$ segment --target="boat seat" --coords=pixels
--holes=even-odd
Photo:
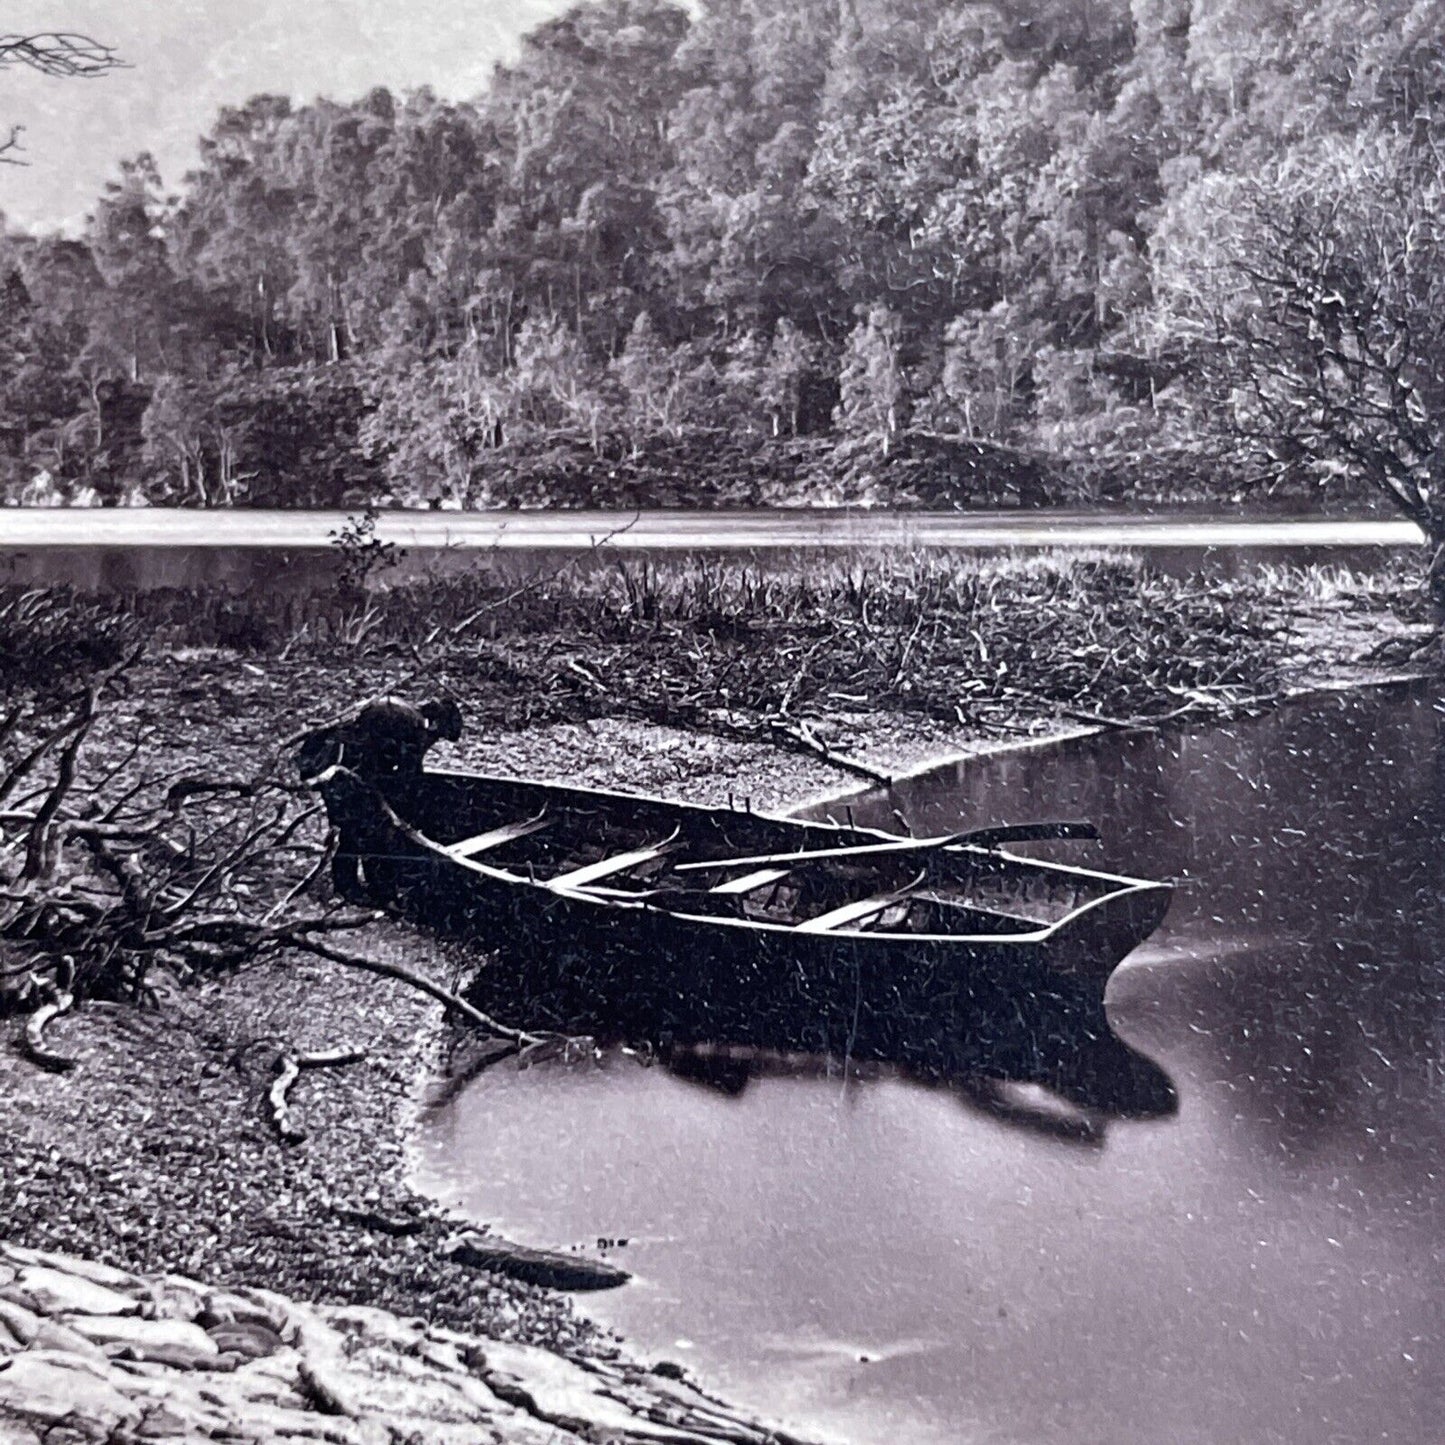
[[[710,894],[720,896],[742,896],[780,882],[788,876],[792,869],[784,867],[762,868],[714,886],[706,891]]]
[[[447,846],[446,851],[454,858],[467,859],[505,844],[531,835],[551,826],[553,818],[540,814],[533,817],[506,824]]]
[[[603,858],[594,862],[557,875],[549,880],[549,886],[564,888],[583,888],[592,883],[638,867],[666,856],[682,847],[682,842],[674,837],[658,843]]]
[[[864,921],[907,899],[925,875],[921,874],[913,882],[900,889],[895,889],[846,904],[794,926],[793,932],[810,934],[832,932]]]

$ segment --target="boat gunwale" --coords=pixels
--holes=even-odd
[[[831,821],[801,818],[785,812],[744,810],[580,784],[556,783],[501,774],[478,773],[457,769],[427,769],[422,777],[449,781],[535,788],[566,794],[575,794],[615,802],[640,802],[684,811],[704,818],[728,813],[796,826],[805,829],[867,835],[879,842],[906,842],[907,836],[866,825],[846,825]],[[1075,864],[1011,853],[1003,846],[992,848],[960,842],[940,850],[953,855],[970,855],[998,859],[1041,871],[1071,874],[1101,882],[1173,890],[1171,883],[1106,872]]]

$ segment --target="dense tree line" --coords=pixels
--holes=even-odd
[[[1114,494],[1348,478],[1377,488],[1445,536],[1445,378],[1440,365],[1445,0],[706,0],[691,13],[663,0],[596,0],[536,30],[475,103],[376,91],[351,104],[260,96],[220,114],[174,196],[144,155],[124,165],[79,238],[9,236],[0,252],[0,484],[8,496],[129,496],[196,505],[353,503],[368,498],[481,506],[607,501],[952,500]]]

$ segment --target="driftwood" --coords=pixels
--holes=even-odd
[[[885,787],[892,785],[892,777],[853,757],[838,751],[820,737],[805,723],[791,723],[776,719],[770,719],[768,725],[775,739],[785,742],[795,748],[821,758],[844,771],[852,773]]]
[[[630,1281],[631,1274],[614,1266],[576,1254],[537,1249],[516,1244],[497,1236],[467,1231],[448,1240],[442,1247],[443,1256],[459,1263],[553,1290],[576,1292],[615,1288]]]
[[[310,936],[305,931],[298,931],[285,940],[291,945],[343,966],[369,972],[401,982],[430,996],[479,1027],[519,1047],[552,1042],[552,1036],[534,1034],[510,1027],[494,1019],[460,997],[405,967],[331,947]]]
[[[466,1057],[462,1059],[452,1058],[442,1076],[429,1086],[424,1107],[429,1110],[440,1110],[446,1108],[475,1079],[501,1059],[515,1056],[518,1052],[517,1046],[504,1039],[489,1036],[478,1040],[476,1034],[465,1035],[469,1045]]]
[[[267,1093],[271,1122],[279,1137],[286,1143],[298,1143],[305,1140],[308,1132],[293,1121],[287,1097],[288,1091],[303,1070],[325,1067],[339,1067],[359,1062],[366,1057],[366,1049],[338,1049],[305,1054],[283,1053],[276,1061],[277,1076]]]
[[[29,1058],[40,1067],[53,1072],[67,1072],[75,1067],[76,1059],[60,1054],[49,1047],[44,1039],[45,1030],[53,1020],[70,1012],[74,1008],[75,998],[69,987],[74,973],[73,960],[62,959],[59,986],[53,993],[51,1001],[38,1008],[27,1020],[24,1032],[25,1051]]]

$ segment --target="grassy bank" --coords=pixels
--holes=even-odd
[[[1127,554],[1053,555],[998,561],[946,555],[881,553],[780,573],[739,562],[629,562],[548,576],[511,589],[480,574],[362,590],[345,588],[300,601],[269,596],[149,592],[125,600],[128,613],[165,648],[223,647],[255,660],[391,661],[393,675],[453,682],[490,724],[512,726],[620,715],[649,722],[715,727],[753,721],[888,713],[965,727],[1064,710],[1127,718],[1209,708],[1209,701],[1276,692],[1295,623],[1324,603],[1338,613],[1420,620],[1408,569],[1368,578],[1335,570],[1273,570],[1231,583],[1158,576]]]

